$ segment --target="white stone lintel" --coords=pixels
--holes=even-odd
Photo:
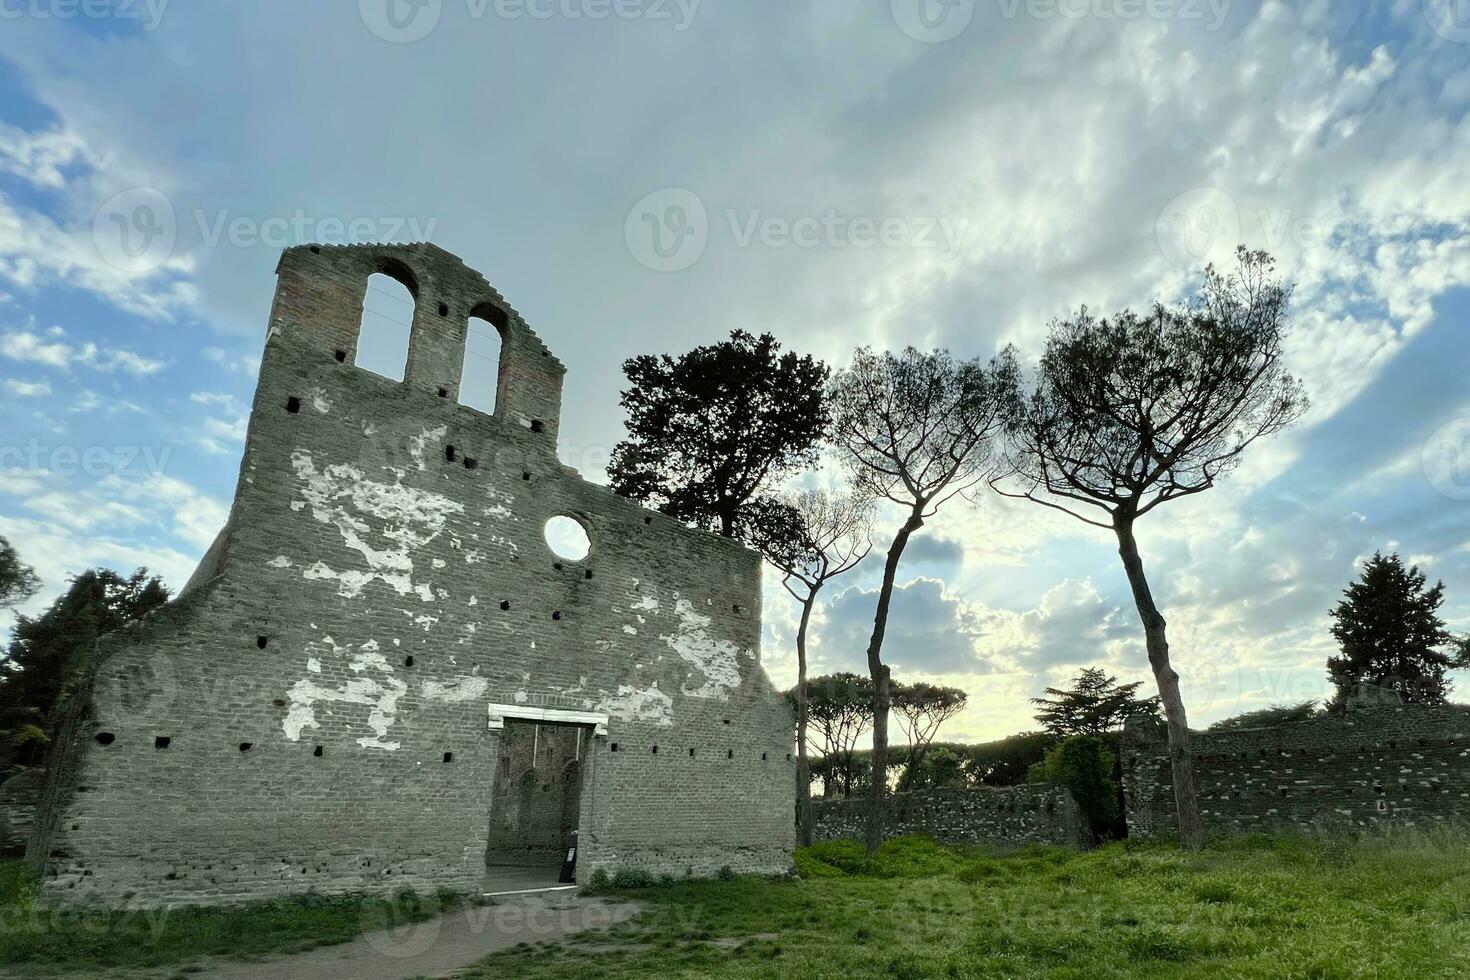
[[[606,736],[609,716],[602,712],[578,711],[519,704],[492,704],[488,705],[489,729],[493,731],[502,730],[507,719],[522,721],[535,721],[551,723],[592,726],[596,736]]]

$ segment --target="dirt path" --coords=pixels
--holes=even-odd
[[[354,980],[403,980],[410,977],[443,976],[470,965],[493,952],[525,942],[533,943],[604,928],[631,918],[642,909],[638,903],[579,897],[573,894],[531,895],[500,899],[496,905],[465,909],[414,925],[369,934],[349,943],[251,963],[214,960],[189,965],[186,973],[176,969],[162,975],[204,977],[216,980],[317,980],[321,978],[350,978]]]

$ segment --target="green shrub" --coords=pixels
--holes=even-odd
[[[1122,817],[1121,787],[1117,777],[1117,758],[1109,747],[1108,741],[1102,737],[1078,735],[1067,738],[1048,753],[1037,774],[1044,781],[1064,786],[1071,792],[1087,823],[1094,839],[1122,836],[1120,825]]]
[[[642,868],[619,868],[614,874],[611,880],[611,888],[618,890],[627,890],[649,888],[655,884],[655,880],[651,873]]]
[[[732,881],[736,880],[737,876],[733,869],[728,865],[724,865],[718,871],[716,877],[722,881]]]
[[[845,875],[859,875],[867,873],[869,864],[868,856],[862,844],[849,840],[832,840],[814,844],[797,852],[797,865],[804,877],[839,877]],[[808,875],[803,867],[811,867],[814,873]],[[817,865],[830,870],[829,872],[818,871]]]
[[[586,884],[580,892],[585,895],[594,895],[603,894],[611,890],[611,881],[605,869],[598,868],[593,871]]]

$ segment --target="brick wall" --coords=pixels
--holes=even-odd
[[[36,810],[44,780],[43,772],[36,769],[23,769],[6,775],[0,782],[0,854],[8,857],[24,852],[31,836]]]
[[[985,787],[974,789],[938,789],[896,794],[886,800],[885,838],[908,835],[926,835],[945,843],[990,845],[1003,848],[1032,844],[1079,846],[1087,839],[1086,824],[1067,789],[1048,785],[1026,785],[1013,787]],[[866,798],[814,800],[813,840],[864,839],[869,803]]]
[[[76,669],[83,679],[67,703],[29,856],[52,898],[211,902],[296,892],[480,886],[502,733],[488,724],[489,704],[551,706],[606,714],[606,732],[588,745],[579,811],[579,875],[631,864],[678,875],[787,869],[793,842],[792,719],[760,667],[760,561],[750,550],[637,507],[558,463],[555,442],[563,368],[501,297],[455,257],[431,246],[290,249],[284,257],[230,521],[189,586],[172,604],[102,642]],[[417,301],[405,383],[395,382],[352,366],[365,277],[379,270],[406,279]],[[489,416],[456,403],[466,314],[487,315],[504,336],[496,413]],[[556,557],[543,538],[544,523],[561,514],[585,526],[593,549],[581,562]]]
[[[1390,825],[1423,827],[1470,818],[1470,707],[1403,706],[1353,710],[1341,717],[1322,717],[1265,728],[1194,735],[1195,769],[1206,830],[1230,832],[1290,830],[1362,831]],[[1174,830],[1175,818],[1171,773],[1162,729],[1130,723],[1123,742],[1124,782],[1130,836],[1145,837]]]

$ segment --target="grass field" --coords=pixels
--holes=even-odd
[[[520,948],[492,957],[465,976],[500,977],[882,977],[1235,978],[1470,978],[1470,836],[1445,834],[1360,842],[1246,839],[1219,842],[1198,855],[1170,847],[1113,845],[1085,854],[1054,850],[1029,851],[1003,858],[943,848],[921,839],[893,840],[872,861],[847,842],[819,845],[798,855],[802,880],[743,879],[670,885],[631,892],[652,907],[642,916],[611,932],[570,945]]]
[[[407,893],[391,901],[352,896],[314,897],[258,903],[231,909],[196,909],[113,911],[98,908],[53,910],[36,907],[35,886],[19,861],[0,863],[0,968],[19,967],[26,972],[45,973],[60,970],[87,973],[103,967],[141,968],[177,964],[208,955],[246,958],[293,952],[349,941],[365,932],[419,920],[458,906],[460,897],[450,894],[422,897]]]
[[[666,884],[627,891],[648,909],[630,923],[559,945],[523,946],[488,958],[464,977],[882,977],[1237,978],[1470,978],[1470,835],[1445,833],[1348,842],[1297,838],[1221,840],[1196,855],[1165,845],[1114,844],[1086,854],[1039,848],[1001,857],[912,838],[891,841],[872,859],[851,842],[828,843],[798,853],[799,879],[748,878]],[[15,865],[0,865],[0,964],[38,972],[184,964],[203,955],[254,957],[345,941],[371,929],[419,918],[455,904],[451,896],[386,903],[356,898],[309,898],[214,911],[49,913],[35,908],[31,888]]]

